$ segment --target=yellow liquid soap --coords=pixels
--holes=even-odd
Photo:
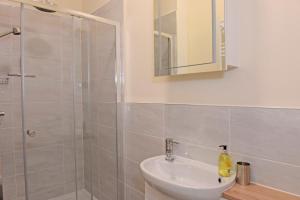
[[[223,151],[220,155],[219,158],[219,166],[218,171],[220,176],[223,177],[230,177],[232,173],[232,161],[231,157],[227,152],[227,146],[223,145],[222,145]]]

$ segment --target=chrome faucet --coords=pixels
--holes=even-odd
[[[166,160],[170,162],[174,161],[175,157],[174,158],[173,152],[174,144],[179,144],[179,143],[175,141],[171,138],[167,138],[165,141],[165,146],[166,156],[165,160]]]

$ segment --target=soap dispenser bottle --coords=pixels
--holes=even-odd
[[[219,167],[218,171],[220,176],[223,177],[227,177],[231,176],[232,166],[232,161],[231,157],[228,153],[227,149],[227,145],[221,145],[218,147],[222,149],[222,152],[219,157],[219,162],[218,167]]]

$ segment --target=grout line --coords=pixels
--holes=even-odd
[[[232,153],[237,155],[244,156],[245,156],[249,158],[253,158],[253,159],[265,161],[274,163],[282,165],[286,165],[287,166],[299,168],[300,166],[300,165],[290,164],[292,163],[287,163],[279,161],[272,160],[264,158],[261,158],[254,156],[246,154],[238,153],[234,152]]]
[[[232,140],[232,129],[231,124],[232,124],[231,122],[232,112],[230,108],[228,110],[228,137],[229,137],[228,139],[229,151],[231,150]]]
[[[127,130],[127,119],[129,115],[128,114],[129,111],[128,110],[129,105],[124,102],[121,102],[121,109],[122,109],[121,113],[122,121],[121,120],[122,126],[121,124],[122,130],[122,135],[121,133],[122,139],[122,155],[121,153],[122,159],[122,175],[124,188],[122,189],[124,190],[123,192],[125,200],[126,200],[127,192],[125,187],[127,180],[127,171],[126,160],[125,156],[127,151]],[[122,84],[123,86],[125,85],[123,84]],[[120,178],[119,176],[118,178]]]
[[[124,160],[126,163],[126,160],[133,163],[138,165],[139,166],[141,162],[133,160],[130,158],[126,156],[124,156]],[[125,165],[126,167],[126,164]],[[126,172],[126,174],[127,174],[127,173]]]
[[[124,183],[124,186],[129,188],[135,192],[141,194],[143,196],[146,194],[136,189],[130,185],[126,183]],[[126,188],[125,189],[126,191]],[[127,199],[126,198],[126,200],[127,200]]]
[[[298,108],[297,106],[293,107],[274,106],[264,106],[246,105],[240,105],[222,104],[201,104],[189,103],[191,104],[185,103],[173,103],[155,102],[144,102],[140,101],[142,102],[124,102],[127,104],[158,104],[171,105],[176,106],[174,105],[183,106],[201,106],[218,107],[224,107],[241,108],[252,108],[269,109],[281,109],[296,110],[300,110],[300,105]]]
[[[164,137],[161,137],[150,135],[143,133],[137,133],[133,131],[128,130],[126,131],[125,132],[125,136],[128,134],[136,135],[148,137],[159,140],[164,140]],[[126,142],[126,139],[125,140]]]
[[[264,158],[261,158],[254,156],[246,154],[245,154],[234,152],[231,153],[239,156],[243,156],[254,159],[264,161],[270,162],[281,165],[285,165],[286,166],[299,168],[300,166],[298,165],[293,164],[289,163],[287,163],[279,161],[272,160]]]
[[[180,143],[183,144],[191,146],[198,147],[204,149],[218,152],[217,146],[216,148],[215,148],[207,146],[205,146],[201,144],[192,143],[188,141],[185,140],[187,139],[180,137],[177,136],[177,137],[173,139],[179,140]]]
[[[106,128],[112,129],[116,130],[118,128],[110,126],[103,123],[94,123],[94,125],[98,125],[101,129],[101,127]]]
[[[64,142],[59,142],[61,143],[55,143],[47,145],[40,146],[34,147],[27,147],[28,152],[29,151],[36,150],[41,150],[52,147],[56,146],[56,147],[58,146],[64,148],[65,146],[64,147]],[[14,152],[18,153],[22,152],[22,149],[18,150],[14,149],[13,153]],[[53,149],[56,150],[57,150],[57,148]],[[51,149],[52,151],[52,148]]]
[[[162,113],[163,117],[162,115],[163,120],[163,124],[162,131],[163,129],[163,134],[162,137],[163,135],[163,140],[166,140],[167,135],[166,130],[167,130],[166,115],[167,109],[166,105],[162,105],[163,109],[162,107]]]

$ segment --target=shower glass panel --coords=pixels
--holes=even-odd
[[[96,199],[100,200],[102,199],[117,200],[117,140],[117,93],[115,81],[116,57],[116,31],[114,26],[109,25],[95,21],[86,19],[81,19],[82,27],[82,58],[83,102],[84,124],[84,167],[85,189]]]
[[[75,109],[79,102],[74,89],[80,89],[75,81],[74,73],[75,67],[74,62],[76,50],[81,48],[72,48],[80,38],[73,22],[73,17],[65,14],[43,12],[31,6],[24,6],[21,12],[21,24],[22,34],[21,39],[23,46],[21,54],[22,58],[24,74],[23,102],[24,114],[24,139],[26,150],[25,154],[27,182],[27,191],[29,200],[44,200],[51,199],[66,195],[75,200],[76,196],[76,185],[79,190],[83,188],[83,154],[75,149],[83,149],[81,141],[77,141],[75,146],[75,133],[76,135],[76,140],[82,140],[82,134],[75,125]],[[82,114],[78,111],[77,115]]]
[[[20,132],[21,128],[20,105],[21,101],[18,99],[20,92],[20,77],[9,77],[7,74],[20,73],[20,67],[19,63],[20,57],[20,50],[19,46],[20,36],[11,34],[0,38],[0,109],[5,115],[0,118],[0,185],[2,185],[3,199],[16,199],[24,194],[23,167],[20,157],[22,158],[21,154],[22,140],[19,136],[21,136]],[[6,33],[12,30],[13,27],[19,27],[20,23],[19,21],[20,17],[20,4],[9,1],[0,0],[0,33]],[[17,190],[17,185],[19,186]]]
[[[117,109],[116,69],[117,65],[117,34],[116,27],[106,20],[84,15],[78,17],[62,12],[44,12],[32,6],[6,0],[0,0],[0,33],[10,31],[14,27],[19,27],[22,35],[10,34],[0,39],[0,77],[9,81],[0,85],[0,111],[5,112],[5,116],[0,122],[0,181],[3,185],[3,200],[117,200],[118,196]]]

